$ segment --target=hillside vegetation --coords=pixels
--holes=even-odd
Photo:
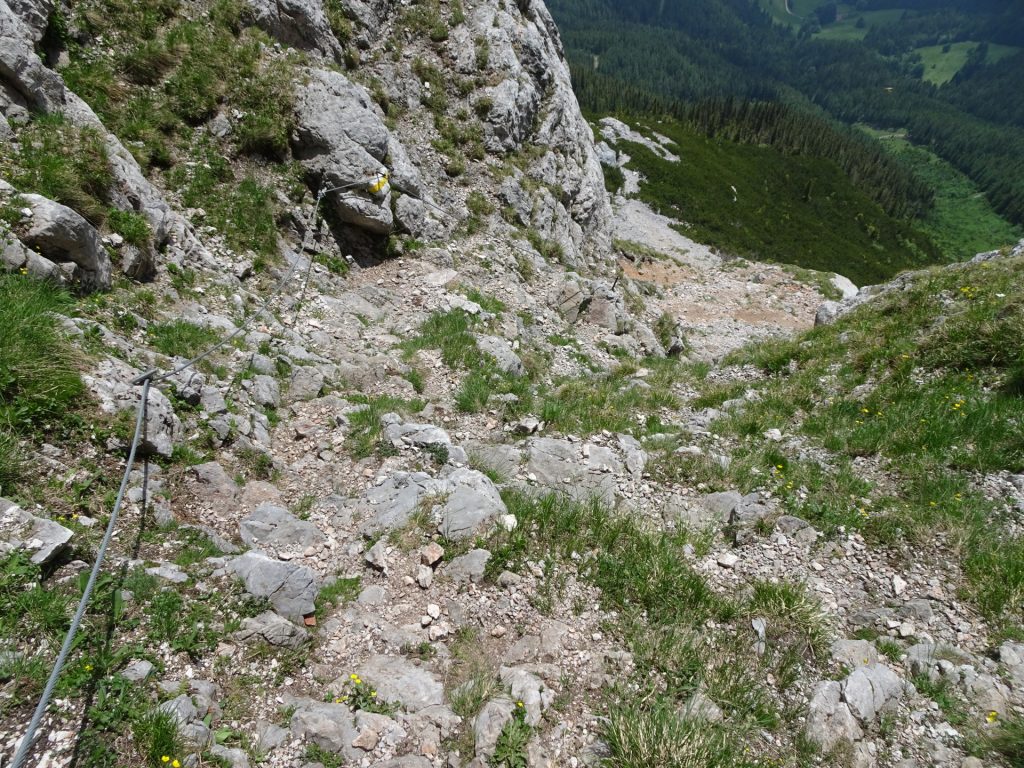
[[[1024,124],[1020,120],[1022,107],[1021,54],[1012,51],[1024,45],[1023,8],[1018,0],[1007,4],[858,2],[856,13],[845,4],[803,4],[803,10],[815,10],[797,25],[775,23],[781,14],[738,0],[678,3],[553,0],[551,9],[562,28],[582,104],[589,109],[644,111],[652,96],[670,102],[710,99],[776,100],[827,113],[838,120],[907,128],[914,143],[927,146],[973,180],[998,214],[1015,224],[1024,223]],[[978,43],[941,89],[922,77],[937,77],[937,70],[928,70],[920,49],[949,45],[949,55],[968,40]],[[837,23],[852,34],[828,34]],[[929,48],[927,67],[937,62]],[[943,53],[944,67],[952,60]]]
[[[850,183],[843,171],[829,160],[800,154],[786,154],[767,147],[744,145],[722,138],[708,138],[676,122],[663,120],[644,126],[671,139],[667,149],[681,157],[679,162],[669,162],[645,147],[631,142],[620,142],[617,146],[632,158],[626,166],[643,174],[639,196],[657,209],[685,223],[682,232],[696,240],[716,246],[724,252],[753,259],[789,263],[816,270],[841,273],[860,285],[881,282],[897,272],[941,260],[941,254],[928,238],[904,221],[890,217],[872,200]]]

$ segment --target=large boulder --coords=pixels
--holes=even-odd
[[[108,290],[111,285],[111,262],[99,234],[91,224],[74,210],[42,196],[33,194],[22,194],[21,201],[33,212],[26,222],[27,228],[20,236],[23,242],[53,262],[73,262],[76,266],[75,277],[87,290]]]
[[[248,4],[256,24],[267,33],[282,43],[299,49],[314,51],[326,56],[336,58],[341,55],[341,47],[333,34],[321,0],[248,0]]]
[[[389,133],[381,118],[381,113],[364,88],[351,82],[342,73],[310,68],[305,82],[297,88],[296,109],[297,127],[293,144],[294,151],[305,167],[323,185],[334,188],[327,198],[339,220],[376,234],[389,234],[394,228],[390,192],[378,198],[369,192],[369,183],[380,171],[394,173],[396,183],[401,183],[404,192],[415,196],[422,187],[418,173],[399,143]],[[390,159],[395,166],[394,172],[388,170],[386,163]]]

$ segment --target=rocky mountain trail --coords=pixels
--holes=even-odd
[[[16,274],[55,275],[84,294],[59,309],[61,332],[80,349],[82,423],[18,439],[36,476],[0,502],[0,554],[5,555],[0,643],[0,752],[13,753],[60,641],[79,578],[91,563],[130,440],[141,374],[175,369],[244,328],[229,344],[151,388],[141,463],[130,474],[126,501],[95,608],[34,749],[35,764],[450,767],[614,765],[658,739],[675,761],[711,750],[708,765],[760,765],[969,766],[983,735],[1016,718],[1024,704],[1024,647],[964,595],[963,541],[940,526],[927,546],[854,526],[828,504],[867,520],[901,482],[888,458],[858,455],[845,485],[825,482],[847,470],[840,447],[802,431],[811,413],[784,418],[779,372],[751,357],[814,327],[817,306],[840,289],[833,278],[729,259],[690,240],[636,199],[607,200],[592,132],[578,111],[555,27],[542,3],[251,2],[230,7],[222,40],[244,48],[254,29],[259,74],[296,61],[293,123],[282,144],[290,170],[241,150],[257,105],[235,108],[227,91],[192,123],[174,153],[206,148],[171,168],[143,166],[99,123],[124,178],[146,182],[106,202],[149,222],[141,245],[55,201],[4,186],[5,265]],[[20,172],[32,127],[26,96],[86,127],[77,96],[29,45],[21,26],[50,17],[51,4],[26,2],[0,7],[1,22],[19,33],[1,106],[17,147],[2,158]],[[252,209],[218,219],[219,195],[255,194],[251,185],[273,184],[273,254],[239,244],[237,226]],[[48,250],[36,210],[68,210],[63,233],[89,252]],[[1019,500],[1018,474],[981,473],[991,502]],[[839,370],[818,379],[824,397],[841,397]],[[128,245],[154,257],[150,270],[134,271]],[[83,46],[96,19],[73,17]],[[914,282],[864,292],[881,300]],[[863,300],[860,294],[830,313],[838,318]]]

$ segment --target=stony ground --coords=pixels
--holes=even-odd
[[[137,47],[133,5],[71,21],[87,55],[75,61],[80,78],[110,67],[125,87],[89,92],[144,100],[184,81],[177,47],[191,37],[188,63],[256,50],[267,94],[289,91],[288,116],[217,91],[209,114],[185,114],[166,148],[175,173],[141,165],[100,120],[28,41],[43,41],[51,8],[43,0],[0,4],[3,164],[29,185],[26,157],[39,136],[83,142],[109,160],[108,203],[134,224],[135,240],[93,225],[70,207],[0,182],[3,260],[11,272],[102,290],[66,305],[60,325],[75,345],[87,393],[64,441],[23,441],[32,474],[0,508],[0,760],[14,752],[53,660],[116,495],[143,371],[169,371],[244,324],[245,332],[202,363],[166,379],[151,392],[143,452],[95,599],[28,764],[40,766],[382,766],[386,768],[566,766],[717,768],[1019,765],[1024,653],[1016,606],[983,614],[962,564],[966,540],[954,526],[934,525],[927,539],[877,534],[813,512],[822,507],[859,522],[877,517],[879,497],[900,484],[899,466],[867,450],[845,464],[826,436],[815,439],[771,411],[775,373],[796,360],[749,362],[843,309],[823,302],[857,290],[835,277],[728,258],[684,237],[685,228],[631,199],[608,200],[591,130],[578,111],[553,23],[540,2],[292,3],[293,16],[271,3],[217,4],[215,37],[170,35],[175,15],[159,4],[160,45],[139,53],[169,68],[159,89],[122,67],[119,46]],[[1024,478],[1001,470],[971,476],[994,530],[1020,534]],[[268,191],[271,244],[239,245],[242,191]],[[239,139],[283,119],[287,131],[267,136],[289,162],[272,164]],[[802,396],[823,409],[837,393],[838,362]],[[396,194],[380,198],[363,189],[385,162]],[[282,292],[261,315],[254,312],[292,269]],[[68,121],[38,125],[30,108]],[[603,120],[601,132],[611,142],[622,128]]]
[[[522,754],[530,766],[594,764],[604,753],[600,738],[607,698],[636,676],[633,652],[602,595],[572,563],[538,555],[495,571],[488,548],[521,524],[502,494],[517,489],[599,499],[651,532],[706,531],[689,549],[690,565],[716,594],[741,594],[753,584],[801,584],[822,636],[794,681],[759,680],[792,718],[781,730],[750,736],[750,746],[765,756],[792,754],[798,735],[850,765],[981,765],[963,759],[961,735],[942,708],[910,682],[923,680],[965,701],[970,722],[1006,718],[1021,701],[1024,647],[1010,642],[995,647],[984,621],[956,595],[961,576],[939,541],[926,553],[868,546],[858,533],[825,536],[791,514],[770,481],[759,494],[709,493],[700,481],[651,475],[649,462],[663,451],[621,432],[563,433],[529,414],[508,418],[497,402],[477,413],[460,412],[452,400],[469,373],[444,363],[437,348],[403,354],[401,347],[430,316],[467,312],[505,338],[505,357],[541,352],[551,365],[540,381],[618,367],[607,330],[584,316],[573,325],[550,306],[565,284],[544,278],[525,285],[479,266],[480,253],[500,260],[501,244],[481,241],[359,269],[342,280],[314,267],[308,300],[260,323],[222,363],[231,373],[186,374],[171,391],[176,406],[157,410],[149,436],[155,447],[183,446],[165,470],[155,466],[148,489],[157,523],[178,525],[164,542],[155,534],[134,554],[128,547],[142,515],[138,474],[110,567],[141,568],[156,578],[148,586],[215,596],[214,615],[243,588],[270,611],[241,613],[232,630],[219,618],[206,651],[176,651],[173,638],[128,659],[120,674],[150,688],[179,725],[187,765],[201,754],[233,764],[302,765],[334,759],[350,765],[483,765],[508,744],[509,723],[526,723]],[[679,312],[696,358],[708,359],[762,336],[807,327],[821,295],[771,265],[724,265],[683,238],[655,229],[647,247],[666,250],[658,261],[622,263],[629,285],[648,280],[659,288],[647,312]],[[675,454],[729,457],[732,446],[707,432],[709,413],[689,406],[700,387],[682,375],[668,386],[679,404],[657,409],[662,425],[678,425],[688,437]],[[215,284],[232,272],[226,262],[204,273],[203,303],[158,283],[168,314],[211,327],[228,327],[232,300]],[[111,356],[92,386],[101,402],[130,401],[128,381],[141,369],[167,363],[138,346],[142,331],[124,340],[135,366]],[[48,717],[38,765],[68,765],[76,748],[74,721],[84,714],[83,702],[62,698]],[[784,612],[722,625],[754,659],[788,630]],[[620,212],[629,240],[641,237],[654,215],[633,202]],[[181,532],[196,526],[215,555],[180,558]],[[711,723],[723,719],[721,692],[709,688],[692,707]],[[1,740],[10,750],[24,725],[27,709],[15,706],[6,719]],[[755,382],[762,373],[726,366],[707,377],[716,383]],[[471,287],[504,303],[492,313],[463,296]],[[74,459],[53,448],[49,472],[72,470]],[[354,449],[353,433],[372,431],[369,452]],[[650,386],[641,366],[621,386]],[[57,570],[57,582],[85,567],[76,561]],[[572,337],[573,358],[549,338]],[[785,448],[785,435],[765,434]],[[78,522],[76,537],[93,535]]]

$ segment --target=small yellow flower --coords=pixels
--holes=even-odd
[[[171,763],[172,768],[181,768],[181,765],[179,761],[180,760],[174,759]]]
[[[520,708],[524,707],[524,703],[521,701],[517,701],[516,704],[516,706]]]
[[[93,670],[93,666],[90,664],[86,664],[85,666],[85,670],[87,671],[91,671]]]
[[[986,717],[987,723],[992,723],[996,721],[998,717],[998,713],[993,710],[987,713]]]
[[[377,697],[377,692],[375,691],[371,691],[371,697]]]
[[[170,757],[166,755],[162,755],[161,760],[163,763],[167,763],[170,761]]]
[[[350,679],[353,680],[353,681],[358,679],[358,675],[357,675],[353,673],[351,674],[350,675]]]

